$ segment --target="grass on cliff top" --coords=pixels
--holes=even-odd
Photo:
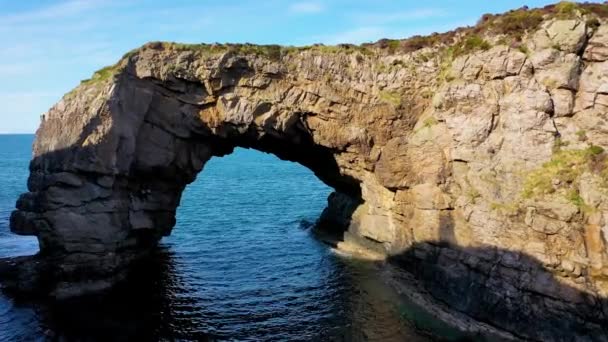
[[[518,43],[526,33],[536,30],[543,21],[550,18],[567,19],[579,17],[579,15],[587,15],[590,26],[595,26],[600,23],[596,18],[608,18],[608,3],[579,3],[564,1],[558,3],[539,8],[530,8],[526,6],[500,14],[484,14],[475,26],[459,28],[445,33],[436,33],[426,36],[415,36],[402,40],[381,39],[375,43],[363,45],[387,50],[391,52],[412,52],[426,47],[439,46],[449,47],[466,40],[470,37],[487,35],[504,35],[511,44]],[[478,45],[482,47],[486,45]]]
[[[540,8],[530,8],[526,6],[500,14],[484,14],[475,26],[469,27],[463,27],[444,33],[434,33],[427,36],[416,35],[407,39],[382,39],[374,43],[365,43],[360,45],[342,44],[328,46],[321,44],[306,46],[257,45],[248,43],[242,44],[187,44],[164,42],[152,42],[145,45],[154,48],[199,51],[211,54],[217,54],[233,51],[237,53],[258,55],[274,60],[278,60],[283,56],[304,51],[315,51],[326,54],[359,52],[364,55],[372,55],[384,51],[391,53],[406,53],[416,51],[426,47],[440,47],[452,49],[449,54],[453,57],[479,50],[487,50],[492,46],[482,38],[487,35],[500,35],[504,36],[501,42],[517,47],[526,33],[536,30],[543,21],[552,18],[567,19],[587,15],[587,21],[592,26],[596,26],[600,23],[597,18],[608,18],[608,3],[579,3],[564,1],[558,3]]]
[[[162,48],[178,50],[189,50],[200,51],[212,54],[217,54],[229,51],[233,51],[237,53],[261,55],[273,59],[279,59],[281,51],[281,46],[277,45],[265,45],[243,44],[188,44],[165,42],[158,43]]]
[[[316,51],[329,54],[338,53],[345,53],[360,52],[366,55],[373,53],[367,47],[350,44],[329,45],[317,44],[309,46],[296,47],[292,46],[268,45],[258,45],[246,43],[242,44],[221,43],[209,44],[187,44],[167,42],[153,42],[145,45],[154,48],[161,47],[167,49],[199,51],[204,53],[213,54],[220,54],[230,51],[241,54],[246,54],[266,57],[271,60],[278,60],[283,56],[291,53],[295,53],[303,51]]]
[[[120,68],[120,63],[116,63],[115,65],[109,66],[104,67],[94,72],[90,79],[86,79],[81,81],[81,84],[86,85],[104,81],[108,79],[114,75]]]
[[[599,24],[598,18],[608,18],[608,3],[578,3],[563,1],[556,4],[530,10],[527,6],[501,14],[484,14],[475,26],[460,28],[444,33],[436,33],[426,36],[414,36],[404,40],[388,39],[382,39],[374,43],[365,43],[360,45],[346,44],[333,45],[329,46],[321,44],[297,47],[291,46],[243,44],[187,44],[168,42],[149,42],[144,47],[181,50],[198,51],[210,54],[219,54],[231,51],[241,54],[250,54],[264,57],[273,60],[280,60],[283,56],[304,51],[314,51],[325,54],[352,53],[358,52],[364,55],[374,55],[383,51],[391,53],[406,53],[415,51],[428,47],[437,47],[442,48],[441,59],[449,61],[442,66],[442,70],[447,68],[453,58],[479,50],[488,50],[492,45],[484,39],[484,35],[504,35],[502,42],[517,47],[521,47],[519,43],[525,33],[536,30],[543,21],[550,18],[568,19],[587,15],[587,23],[594,28]],[[119,70],[122,61],[137,53],[140,49],[135,49],[125,54],[119,62],[112,66],[105,67],[95,72],[91,78],[81,81],[81,84],[90,84],[107,80]],[[397,102],[392,99],[385,99],[389,102]]]

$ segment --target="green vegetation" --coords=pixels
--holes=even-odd
[[[527,55],[529,55],[530,52],[527,46],[523,45],[520,45],[517,47],[519,51]]]
[[[168,42],[156,42],[147,44],[153,47],[158,46],[167,49],[197,51],[207,54],[219,54],[231,51],[240,54],[244,54],[262,56],[272,60],[278,60],[284,55],[306,51],[315,51],[328,54],[347,53],[359,52],[364,55],[370,55],[374,53],[365,46],[361,46],[350,44],[328,45],[318,44],[298,47],[292,46],[268,45],[259,45],[246,43],[244,44],[233,44],[229,43],[223,44],[218,43],[212,44],[187,44]]]
[[[531,198],[555,192],[557,188],[564,188],[567,192],[567,197],[574,202],[579,201],[571,194],[573,183],[586,171],[593,171],[600,174],[604,179],[608,165],[605,162],[604,149],[598,146],[593,145],[583,150],[559,150],[555,151],[550,161],[542,165],[542,167],[532,172],[527,176],[522,193],[523,198]]]
[[[594,145],[592,145],[586,150],[590,155],[595,156],[599,155],[604,152],[604,149],[602,147]]]
[[[583,14],[593,15],[590,19],[599,24],[597,17],[608,17],[608,4],[586,3],[579,3],[567,1],[563,1],[554,5],[550,5],[540,8],[529,9],[525,7],[520,9],[512,10],[504,14],[484,14],[474,29],[477,32],[487,32],[497,34],[503,34],[515,38],[520,38],[525,33],[537,29],[544,19],[547,19],[552,17],[562,19],[571,19]]]
[[[592,3],[586,2],[582,4],[579,4],[579,7],[582,7],[584,15],[585,14],[592,14],[600,18],[608,18],[608,4],[604,2],[605,3]]]
[[[392,53],[400,49],[401,45],[401,40],[391,39],[383,39],[379,41],[378,40],[377,44],[380,48],[384,49],[388,49],[388,51]]]
[[[375,53],[365,45],[343,44],[335,45],[331,45],[315,44],[315,45],[300,47],[283,47],[282,51],[287,54],[295,52],[306,51],[317,51],[323,53],[331,54],[344,53],[353,53],[358,52],[364,55],[372,55]]]
[[[451,81],[452,77],[450,73],[452,62],[456,57],[470,53],[479,50],[485,51],[491,48],[491,44],[476,34],[472,34],[455,44],[444,49],[440,53],[440,70],[438,74],[438,82]]]
[[[282,47],[278,45],[266,45],[242,44],[187,44],[168,42],[158,42],[156,43],[148,43],[151,47],[159,46],[165,49],[199,51],[208,54],[218,54],[230,51],[234,51],[235,53],[259,55],[264,56],[270,59],[275,60],[280,59]]]
[[[243,54],[252,54],[266,57],[272,60],[279,60],[281,56],[281,46],[277,45],[254,45],[246,44],[237,46],[236,51]]]
[[[585,203],[583,198],[581,197],[579,192],[576,190],[569,190],[566,194],[566,198],[570,202],[576,206],[584,213],[588,215],[596,211],[598,209]]]
[[[608,18],[608,3],[578,3],[567,1],[563,1],[557,4],[538,8],[524,7],[501,14],[484,14],[475,26],[456,29],[445,33],[436,33],[426,36],[416,35],[404,40],[390,39],[382,39],[374,43],[368,43],[359,45],[343,44],[328,46],[321,44],[298,47],[291,46],[240,44],[186,44],[155,42],[148,45],[159,45],[164,48],[202,51],[206,53],[222,53],[230,50],[238,53],[259,55],[275,60],[279,59],[284,55],[306,51],[315,51],[329,54],[358,52],[364,55],[373,55],[383,50],[393,53],[400,52],[406,53],[415,51],[428,47],[435,47],[452,50],[451,58],[477,50],[488,50],[491,46],[483,37],[490,35],[496,35],[503,36],[499,43],[518,48],[524,53],[528,53],[527,48],[521,45],[522,38],[526,33],[536,30],[543,21],[552,17],[563,19],[586,15],[587,22],[590,27],[596,27],[600,24],[598,18]],[[430,56],[419,56],[422,61],[428,60]]]
[[[532,172],[527,176],[522,193],[522,198],[532,198],[541,197],[547,194],[557,193],[579,208],[584,213],[588,214],[596,210],[596,209],[586,204],[578,191],[578,186],[577,182],[583,173],[590,172],[601,177],[603,186],[608,185],[608,157],[603,148],[599,146],[591,145],[590,147],[580,150],[560,150],[554,153],[550,161],[542,165],[542,167]]]
[[[578,138],[579,141],[585,141],[587,140],[586,131],[584,130],[580,130],[575,133]]]
[[[426,36],[417,35],[404,40],[390,39],[382,39],[374,43],[368,43],[359,45],[343,44],[327,46],[322,44],[298,47],[290,46],[242,44],[186,44],[162,42],[148,42],[147,46],[154,48],[197,51],[209,54],[217,54],[232,51],[243,54],[252,54],[265,57],[274,60],[279,60],[286,55],[308,51],[326,54],[351,53],[358,53],[368,56],[372,56],[385,51],[389,53],[406,53],[416,51],[428,47],[440,49],[432,54],[423,54],[416,57],[417,61],[425,62],[431,60],[436,54],[441,57],[442,80],[449,80],[449,75],[446,71],[449,67],[453,58],[479,50],[488,50],[492,45],[483,37],[500,35],[499,43],[517,48],[522,52],[528,54],[528,48],[520,43],[525,34],[537,29],[542,22],[552,17],[563,18],[569,18],[587,15],[586,19],[589,27],[597,27],[600,23],[598,18],[608,18],[608,3],[579,3],[564,1],[554,5],[531,9],[524,7],[501,14],[484,14],[475,26],[456,29],[445,33],[436,33]],[[123,58],[128,58],[138,50],[126,54]],[[379,71],[385,71],[387,66],[379,66]]]
[[[588,15],[587,22],[590,27],[596,27],[600,24],[598,18],[608,18],[608,3],[578,3],[566,1],[560,3],[539,8],[532,8],[524,7],[501,14],[484,14],[475,26],[458,29],[443,33],[434,33],[428,36],[415,36],[402,40],[383,39],[373,44],[367,44],[381,49],[385,49],[392,53],[396,51],[405,52],[410,52],[433,46],[453,47],[457,45],[464,45],[461,53],[467,53],[467,48],[477,49],[476,48],[486,49],[490,46],[483,43],[480,37],[487,35],[502,35],[501,44],[517,47],[526,33],[536,30],[543,21],[552,17],[562,19],[574,18],[583,15]]]
[[[395,60],[388,64],[382,62],[378,62],[376,65],[376,71],[380,73],[385,73],[390,72],[394,70],[408,67],[403,60]]]
[[[565,1],[561,1],[555,5],[555,10],[557,14],[556,14],[558,18],[563,18],[567,19],[570,18],[575,15],[577,10],[579,10],[579,6],[575,2]]]
[[[466,195],[469,200],[474,203],[477,198],[481,197],[481,195],[478,190],[471,185],[469,183],[469,187],[466,192]]]
[[[520,36],[527,31],[533,30],[537,28],[543,20],[543,14],[538,10],[519,9],[508,12],[503,15],[484,14],[474,30],[478,32],[487,31],[496,34],[503,34],[509,36]]]
[[[438,124],[439,124],[439,122],[436,118],[432,116],[427,118],[422,121],[422,125],[417,129],[414,132],[414,134],[416,134],[425,129],[429,129]]]
[[[81,85],[89,85],[99,83],[107,80],[114,76],[118,72],[123,68],[125,64],[123,62],[139,52],[141,48],[137,48],[131,50],[124,54],[118,62],[113,65],[107,66],[95,71],[89,79],[81,80]],[[69,95],[73,93],[75,89],[66,94]]]
[[[107,66],[94,72],[90,79],[83,80],[82,79],[81,84],[91,84],[104,81],[108,79],[114,75],[120,68],[119,66],[120,62],[116,64],[111,66]]]
[[[452,49],[446,49],[441,56],[441,61],[439,73],[437,78],[439,83],[452,81],[454,77],[451,73],[452,63],[454,58]]]
[[[562,147],[565,147],[569,145],[569,142],[565,141],[564,141],[559,137],[555,139],[552,149],[553,153],[558,153],[560,150],[561,152]]]
[[[520,209],[519,203],[514,202],[508,203],[502,203],[493,202],[490,206],[491,209],[494,210],[501,212],[510,216],[515,215],[519,213]]]
[[[326,54],[349,53],[357,52],[363,55],[371,56],[385,50],[391,53],[402,52],[406,53],[416,51],[428,47],[435,47],[440,49],[437,53],[441,59],[440,81],[450,81],[449,71],[453,58],[479,50],[488,50],[492,45],[483,38],[489,35],[501,35],[499,43],[512,46],[527,54],[527,48],[520,43],[525,34],[534,30],[545,20],[552,17],[563,18],[569,18],[586,15],[587,24],[593,28],[600,24],[598,18],[608,18],[608,3],[579,3],[564,1],[557,4],[531,9],[524,7],[501,14],[485,14],[474,27],[459,28],[445,33],[436,33],[426,36],[417,35],[405,40],[387,39],[382,39],[377,42],[358,45],[342,44],[331,46],[320,44],[300,47],[272,45],[236,44],[187,44],[164,42],[152,42],[145,45],[151,48],[197,51],[207,54],[217,54],[233,51],[237,53],[258,55],[273,60],[279,60],[284,56],[305,51],[312,51]],[[91,78],[82,82],[86,84],[106,80],[118,71],[120,62],[113,66],[107,67],[95,72]],[[433,54],[417,56],[418,61],[425,62],[434,58]],[[140,49],[135,49],[125,54],[121,61],[129,58],[137,53]],[[397,98],[386,95],[382,97],[392,103],[397,103]],[[391,66],[380,66],[379,71],[385,68]]]
[[[402,44],[404,52],[409,52],[419,50],[425,47],[433,46],[439,44],[448,43],[442,39],[442,35],[435,33],[428,36],[419,36],[421,35],[414,36],[406,40],[404,40]]]
[[[134,49],[133,49],[124,54],[121,58],[121,60],[129,59],[129,58],[137,53],[140,49],[138,48]]]
[[[578,191],[571,189],[572,190],[568,190],[566,194],[566,198],[572,203],[578,207],[581,207],[585,205],[584,201],[580,195]]]
[[[457,57],[461,55],[470,53],[477,50],[481,50],[485,51],[491,48],[491,45],[481,37],[475,34],[474,34],[467,37],[460,43],[452,47],[453,50],[452,55],[453,57]]]
[[[401,95],[395,92],[387,91],[381,91],[379,94],[379,98],[384,102],[388,103],[396,107],[397,107],[401,106],[402,102],[402,100]]]
[[[425,128],[429,128],[438,124],[440,122],[434,117],[429,117],[423,121],[423,127]]]
[[[391,70],[390,65],[388,65],[384,63],[378,63],[376,66],[376,71],[380,73],[385,73]]]
[[[595,17],[591,18],[588,18],[586,22],[587,26],[594,30],[598,28],[600,25],[600,21]]]

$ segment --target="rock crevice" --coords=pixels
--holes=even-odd
[[[434,297],[476,319],[519,336],[538,340],[561,339],[567,326],[569,337],[608,341],[605,331],[608,290],[608,167],[606,123],[608,83],[608,23],[590,27],[583,17],[576,19],[546,19],[538,28],[522,35],[518,48],[503,43],[499,34],[483,37],[490,42],[456,57],[446,55],[444,46],[431,46],[408,52],[391,51],[378,46],[367,48],[317,48],[271,51],[225,50],[206,45],[185,46],[171,43],[150,43],[126,55],[107,76],[84,82],[47,112],[37,133],[27,193],[20,196],[10,222],[14,233],[38,236],[42,259],[50,262],[58,281],[48,288],[57,296],[68,296],[112,285],[132,261],[147,253],[163,236],[170,234],[183,188],[194,179],[211,157],[227,155],[236,147],[253,148],[304,165],[335,190],[322,217],[328,225],[344,227],[344,243],[371,249],[398,263],[415,276]],[[546,319],[540,330],[520,327],[541,316]]]

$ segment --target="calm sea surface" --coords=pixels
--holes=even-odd
[[[155,258],[157,262],[141,270],[124,286],[112,294],[63,304],[16,301],[0,294],[0,341],[72,340],[129,341],[170,340],[305,341],[424,341],[408,321],[396,294],[381,281],[376,268],[368,264],[338,256],[312,236],[310,228],[324,208],[330,189],[319,181],[310,171],[297,164],[279,160],[273,156],[249,150],[238,149],[230,156],[212,159],[194,183],[188,186],[183,196],[173,234],[163,240]],[[18,195],[25,191],[33,135],[0,135],[0,257],[34,254],[38,247],[35,238],[14,236],[9,232],[8,221]]]

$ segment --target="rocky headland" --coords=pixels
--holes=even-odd
[[[10,272],[13,287],[26,286],[36,279],[48,295],[67,297],[107,288],[121,279],[132,263],[153,249],[161,237],[170,234],[182,192],[211,157],[229,154],[236,147],[252,148],[303,164],[335,190],[321,219],[322,226],[340,228],[339,248],[371,250],[408,272],[421,294],[509,339],[608,341],[608,152],[608,5],[562,3],[540,9],[519,9],[504,14],[484,16],[476,26],[441,34],[360,45],[294,47],[217,44],[149,43],[125,55],[117,64],[96,72],[44,114],[35,141],[27,192],[20,197],[10,222],[13,233],[38,236],[41,252],[34,259],[16,260]]]

